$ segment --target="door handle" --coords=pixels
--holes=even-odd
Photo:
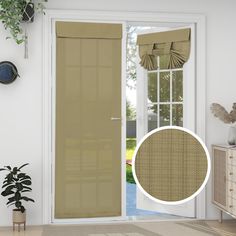
[[[122,119],[119,117],[111,117],[111,121],[120,121]]]

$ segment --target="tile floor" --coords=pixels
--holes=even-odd
[[[26,231],[16,232],[18,231],[13,232],[11,227],[0,227],[0,236],[41,236],[42,234],[43,226],[28,226]],[[228,231],[227,236],[236,236],[236,220],[224,220],[222,224],[217,221],[206,221],[207,224],[217,230],[218,229],[220,233],[221,232]],[[132,223],[135,224],[140,227],[144,229],[147,229],[155,233],[159,233],[158,224],[155,222],[142,222],[136,223]],[[221,235],[223,234],[218,234]],[[175,236],[177,235],[172,235]]]

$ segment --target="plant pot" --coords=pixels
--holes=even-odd
[[[14,209],[13,212],[13,217],[12,215],[13,219],[13,223],[25,223],[26,221],[26,210],[23,214],[20,210],[16,209]]]
[[[25,22],[33,22],[34,20],[34,16],[35,12],[34,7],[34,3],[30,2],[28,3],[26,3],[26,5],[24,9],[22,21]]]

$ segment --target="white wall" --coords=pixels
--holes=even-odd
[[[19,70],[21,78],[12,84],[7,86],[0,84],[0,166],[9,164],[14,165],[19,165],[26,162],[30,162],[30,166],[25,169],[32,175],[33,183],[33,191],[32,195],[36,201],[36,204],[31,204],[28,210],[28,224],[42,224],[42,109],[42,19],[41,16],[37,18],[35,23],[29,26],[29,60],[23,59],[23,50],[22,46],[16,46],[13,41],[4,39],[7,35],[2,26],[0,26],[0,61],[9,60],[15,63]],[[206,116],[207,127],[206,133],[207,137],[206,141],[209,149],[212,143],[223,143],[227,137],[227,127],[212,116],[208,108],[212,102],[218,102],[230,109],[232,103],[236,101],[236,78],[234,70],[236,62],[235,58],[236,48],[236,31],[235,27],[236,17],[235,11],[236,7],[236,2],[232,0],[152,0],[118,0],[98,0],[94,1],[70,0],[65,1],[59,0],[49,0],[48,8],[61,9],[86,9],[101,10],[136,11],[178,12],[189,13],[201,13],[207,15],[207,118]],[[11,222],[10,210],[5,207],[5,199],[0,198],[0,225],[9,225]],[[209,182],[207,193],[207,214],[208,218],[213,218],[217,217],[217,212],[210,202],[211,196],[210,192],[211,187]]]

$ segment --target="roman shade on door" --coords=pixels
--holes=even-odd
[[[161,102],[165,102],[169,103],[177,101],[174,97],[175,92],[180,91],[184,92],[181,96],[184,104],[182,117],[183,127],[187,128],[191,130],[195,130],[195,118],[192,112],[195,106],[195,99],[193,95],[195,81],[194,57],[195,59],[195,25],[188,25],[188,28],[170,28],[166,29],[154,28],[149,30],[149,34],[145,31],[139,31],[137,37],[137,41],[140,59],[137,63],[137,89],[143,97],[139,96],[138,102],[140,107],[137,111],[137,117],[141,117],[137,121],[137,126],[138,142],[145,135],[148,129],[148,113],[142,111],[149,111],[152,106],[150,98],[149,99],[147,91],[150,78],[153,82],[153,76],[155,76],[155,84],[156,98],[153,102],[158,102],[159,109],[166,107],[172,112],[172,116],[169,112],[167,120],[173,121],[173,117],[177,114],[175,109],[169,105],[169,107],[159,103]],[[137,209],[156,211],[167,214],[177,215],[187,217],[195,217],[195,199],[183,204],[171,205],[160,204],[150,200],[141,191],[137,191]],[[159,117],[161,109],[158,113],[154,113],[156,118],[156,126],[161,125],[165,125],[164,120]],[[162,100],[163,91],[167,88],[169,91],[167,99]],[[177,74],[181,73],[180,79],[177,87],[174,83]],[[178,55],[180,55],[175,64],[169,62]],[[141,100],[147,101],[144,104]],[[167,78],[167,87],[165,84]],[[169,70],[168,74],[165,70]],[[185,60],[180,60],[182,58]]]
[[[148,70],[157,70],[157,56],[161,57],[162,65],[162,69],[172,69],[179,68],[183,67],[184,63],[188,60],[190,52],[190,46],[191,42],[190,41],[191,31],[190,27],[185,29],[179,29],[168,31],[152,33],[148,34],[138,35],[137,40],[137,44],[139,47],[139,55],[141,59],[140,64],[143,67]]]
[[[121,54],[122,24],[96,23],[66,22],[56,22],[56,114],[55,149],[55,218],[80,218],[114,216],[121,216],[121,120],[119,119],[121,116]]]

